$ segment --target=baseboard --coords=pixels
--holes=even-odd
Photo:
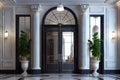
[[[39,69],[31,69],[27,71],[29,72],[27,73],[32,74],[41,74],[41,70]]]
[[[85,69],[80,69],[76,72],[79,74],[92,74],[93,70]],[[120,74],[120,70],[105,70],[104,69],[103,74]]]
[[[20,74],[22,73],[17,73],[16,70],[0,70],[0,74]],[[77,69],[77,72],[74,73],[81,74],[91,74],[92,72],[92,70],[86,69],[79,69],[78,71]],[[104,70],[104,73],[102,74],[120,74],[120,70]],[[42,71],[38,69],[38,70],[29,69],[27,72],[29,73],[27,74],[43,74],[40,72]]]
[[[88,69],[80,69],[76,71],[78,72],[76,73],[81,74],[90,74],[91,71]]]
[[[120,74],[120,70],[104,70],[104,74]]]
[[[0,74],[16,74],[16,70],[0,70]]]
[[[21,74],[23,72],[18,72],[15,70],[0,70],[0,74]],[[36,70],[31,69],[27,70],[28,74],[41,74],[41,70]]]

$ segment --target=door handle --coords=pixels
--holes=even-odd
[[[58,54],[58,62],[62,62],[62,55],[60,54]]]

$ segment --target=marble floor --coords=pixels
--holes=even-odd
[[[120,80],[120,75],[111,75],[113,74],[109,75],[111,74],[107,75],[109,74],[105,75],[99,75],[98,77],[94,77],[90,74],[44,74],[30,75],[30,73],[27,77],[23,77],[20,75],[12,75],[14,74],[8,75],[3,74],[1,75],[0,76],[0,80]]]

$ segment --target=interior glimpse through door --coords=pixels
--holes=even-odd
[[[58,32],[46,32],[46,72],[58,72]]]
[[[74,69],[74,33],[72,32],[62,32],[62,69],[63,73],[65,71],[69,72],[68,71],[72,72]]]
[[[58,73],[65,72],[70,72],[74,71],[74,32],[63,32],[59,31],[61,32],[46,32],[46,72],[60,72]]]

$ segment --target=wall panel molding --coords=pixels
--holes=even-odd
[[[15,67],[15,30],[14,21],[14,17],[12,16],[16,15],[14,13],[14,8],[12,7],[5,7],[3,8],[2,9],[2,20],[1,18],[2,22],[2,42],[3,46],[1,48],[2,50],[1,57],[0,61],[1,59],[0,64],[1,65],[0,68],[1,70],[8,69],[6,70],[11,69],[9,70],[13,69],[14,71]],[[6,39],[5,40],[4,35],[5,31],[8,31],[8,38]]]
[[[99,14],[103,14],[105,12],[104,7],[105,6],[90,6],[89,11],[89,13]]]
[[[105,64],[104,62],[105,66],[104,65],[105,70],[108,69],[118,69],[118,67],[117,62],[118,64],[117,59],[118,54],[117,49],[117,37],[116,39],[112,39],[111,35],[113,30],[114,31],[116,32],[117,26],[117,20],[115,19],[117,19],[116,15],[116,11],[115,7],[106,7],[106,11],[105,16],[106,14],[105,21],[106,19],[105,30],[105,35],[106,33],[105,37],[106,35],[105,42],[105,58],[104,56],[105,62],[104,60]]]

